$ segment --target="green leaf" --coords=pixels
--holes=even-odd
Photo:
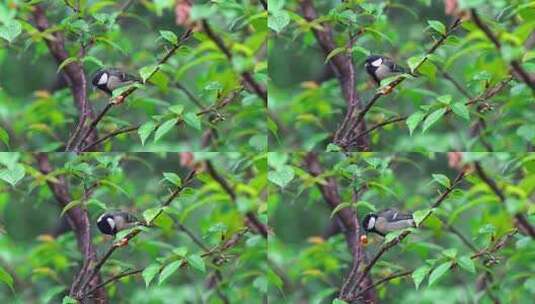
[[[270,12],[280,10],[284,7],[285,1],[286,0],[269,0],[267,1],[268,5],[268,11]]]
[[[197,255],[189,255],[187,258],[188,264],[192,267],[204,273],[206,270],[205,262],[204,261],[201,256]]]
[[[0,141],[1,141],[8,147],[9,147],[9,143],[10,137],[8,132],[4,129],[0,127]]]
[[[448,105],[451,103],[452,97],[451,95],[444,95],[437,97],[437,100],[442,103]]]
[[[442,277],[448,272],[452,265],[452,264],[451,260],[440,265],[433,270],[430,275],[428,283],[428,286],[430,286],[437,281]]]
[[[431,28],[432,28],[438,32],[439,33],[443,35],[447,34],[446,33],[446,28],[444,24],[439,21],[433,20],[428,20],[427,22]]]
[[[154,219],[160,212],[164,207],[156,207],[145,210],[143,213],[143,217],[145,221],[147,224],[151,224],[151,223]]]
[[[154,138],[154,142],[156,142],[162,137],[170,131],[176,124],[178,120],[177,118],[173,118],[164,122],[156,131]]]
[[[466,270],[471,273],[475,273],[475,266],[473,260],[468,256],[461,256],[457,261],[458,265],[462,268]]]
[[[180,115],[182,114],[184,110],[184,106],[179,104],[180,105],[174,105],[169,107],[169,110],[174,113],[178,115]]]
[[[394,231],[387,233],[384,239],[384,243],[388,243],[400,236],[405,230],[398,230]]]
[[[103,210],[107,210],[106,204],[105,204],[101,201],[95,198],[92,198],[88,200],[86,204],[88,206],[94,205]]]
[[[279,168],[275,171],[269,171],[268,175],[268,179],[273,183],[274,183],[280,187],[283,188],[290,182],[291,182],[295,175],[294,169],[290,166],[284,165]]]
[[[19,164],[16,164],[12,166],[12,167],[1,170],[0,171],[0,179],[14,186],[25,176],[25,169],[23,165]]]
[[[325,63],[327,63],[330,59],[339,54],[346,51],[347,49],[344,47],[338,47],[340,48],[336,48],[329,53],[326,58],[324,62]]]
[[[160,274],[159,279],[158,285],[160,285],[177,270],[180,266],[182,262],[181,260],[177,260],[177,261],[172,262],[165,266],[163,270],[162,270]]]
[[[91,62],[95,63],[97,66],[102,67],[105,65],[97,58],[93,56],[85,56],[82,60],[84,63],[88,61]]]
[[[127,197],[130,198],[130,194],[125,189],[121,187],[117,184],[106,179],[101,179],[100,182],[101,184],[109,187],[118,191],[122,193]]]
[[[22,32],[22,27],[20,23],[18,21],[14,20],[9,20],[2,26],[0,26],[0,37],[4,38],[6,40],[10,43]]]
[[[56,73],[59,73],[62,69],[63,68],[67,65],[73,62],[77,62],[78,61],[78,57],[70,57],[66,59],[58,66]]]
[[[183,246],[181,247],[180,247],[173,249],[172,253],[182,258],[183,257],[185,257],[188,252],[188,248]]]
[[[65,286],[54,286],[56,287],[51,287],[47,288],[46,292],[43,294],[41,303],[46,303],[44,304],[50,303],[50,301],[63,292],[66,288]]]
[[[449,188],[451,184],[451,183],[448,177],[442,174],[432,174],[432,176],[433,180],[447,188]]]
[[[339,152],[344,150],[339,146],[335,144],[331,143],[329,143],[326,148],[326,152]]]
[[[362,199],[360,202],[359,200],[355,206],[355,208],[358,208],[363,207],[374,212],[378,209],[372,204],[366,201],[362,201]]]
[[[409,129],[410,134],[411,136],[414,130],[418,125],[425,117],[425,113],[421,111],[417,111],[412,114],[407,118],[406,123]]]
[[[262,293],[266,294],[268,291],[268,284],[267,280],[265,276],[260,276],[256,278],[255,278],[252,285],[253,286]]]
[[[10,287],[12,291],[14,290],[13,285],[14,280],[13,279],[11,275],[2,267],[0,265],[0,280]]]
[[[160,35],[166,40],[175,45],[178,43],[178,39],[176,35],[173,32],[165,30],[161,30],[163,31],[160,31]]]
[[[142,276],[143,278],[147,287],[148,287],[150,283],[159,272],[160,270],[160,265],[155,263],[148,265],[144,270],[143,269]]]
[[[183,184],[182,183],[180,176],[172,172],[164,172],[163,175],[165,178],[167,180],[173,184],[179,187]]]
[[[60,216],[60,217],[64,215],[67,211],[81,204],[82,201],[80,200],[74,200],[70,202],[62,209]]]
[[[78,304],[79,302],[75,299],[69,296],[65,296],[62,301],[62,304]]]
[[[419,210],[414,212],[413,215],[413,219],[417,227],[419,227],[421,223],[425,218],[427,214],[428,214],[430,210],[429,209],[425,209],[423,210]]]
[[[420,55],[416,56],[414,56],[409,58],[407,61],[407,63],[412,73],[413,72],[414,72],[417,67],[418,67],[420,63],[423,59],[426,56]]]
[[[330,303],[333,304],[349,304],[345,301],[340,299],[335,299]]]
[[[152,121],[148,121],[139,127],[138,132],[142,145],[144,145],[144,144],[146,140],[154,130],[156,126],[156,124],[151,120]]]
[[[531,125],[524,125],[519,127],[516,132],[517,135],[523,138],[527,141],[530,142],[534,139],[535,139],[535,124]]]
[[[268,27],[277,33],[279,33],[289,24],[290,20],[290,16],[288,12],[284,10],[278,10],[273,12],[272,12],[268,19]]]
[[[464,120],[468,120],[470,119],[469,115],[469,111],[467,106],[462,102],[458,102],[451,105],[451,110],[452,108],[453,113],[460,117],[466,119]]]
[[[445,108],[441,108],[431,113],[425,120],[423,126],[422,133],[423,133],[430,127],[435,123],[445,114],[446,110]]]
[[[449,258],[453,259],[457,256],[458,250],[455,248],[448,248],[450,249],[443,250],[442,253],[445,256]]]
[[[146,66],[140,69],[139,72],[140,75],[142,79],[142,80],[144,84],[147,80],[154,72],[158,66],[156,65],[152,65],[150,66]]]
[[[138,225],[135,226],[131,228],[119,231],[116,235],[115,238],[120,240],[123,239],[135,231],[148,231],[148,228],[144,226]]]
[[[191,112],[184,114],[184,122],[188,125],[198,130],[201,130],[201,121],[197,115],[196,113]]]
[[[353,204],[350,202],[345,202],[337,205],[333,210],[330,215],[330,219],[331,218],[339,211],[344,208],[350,207]]]
[[[425,265],[418,268],[414,271],[413,272],[411,276],[415,284],[416,289],[418,289],[421,283],[425,278],[430,269],[429,266]]]

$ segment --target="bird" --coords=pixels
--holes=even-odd
[[[112,96],[112,92],[116,89],[120,87],[125,86],[137,82],[142,83],[142,80],[135,76],[129,74],[119,69],[113,68],[104,68],[98,70],[93,74],[92,79],[92,84],[97,88],[106,93],[107,95]]]
[[[371,213],[365,216],[362,221],[362,225],[363,229],[367,232],[372,232],[380,235],[384,237],[388,233],[393,231],[400,230],[411,227],[416,227],[412,214],[404,214],[394,208],[388,208],[380,211],[376,213]]]
[[[379,55],[370,55],[366,60],[364,66],[367,72],[379,87],[381,80],[393,76],[397,73],[405,73],[405,69],[398,65],[391,59],[387,57]]]
[[[101,233],[114,236],[120,231],[128,229],[141,224],[141,222],[133,215],[127,212],[121,211],[115,211],[111,212],[107,212],[101,215],[97,220],[97,226]]]

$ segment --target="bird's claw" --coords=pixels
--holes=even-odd
[[[129,240],[126,238],[124,238],[120,240],[115,243],[115,247],[124,247],[128,245]]]
[[[120,95],[116,97],[111,99],[111,103],[115,105],[118,105],[124,102],[124,96]]]
[[[386,95],[390,94],[393,90],[393,87],[389,85],[386,86],[381,88],[380,87],[379,93],[382,95]]]

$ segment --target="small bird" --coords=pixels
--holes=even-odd
[[[391,59],[387,57],[378,55],[370,55],[366,60],[364,65],[368,74],[370,75],[372,79],[376,82],[379,87],[380,81],[384,79],[394,75],[397,73],[404,73],[405,69],[398,65]]]
[[[92,77],[92,85],[101,90],[110,96],[112,96],[112,91],[122,86],[128,85],[137,82],[142,83],[142,80],[132,75],[125,73],[125,72],[115,68],[107,68],[103,69],[100,69],[95,72]]]
[[[407,228],[411,227],[415,227],[415,223],[412,214],[404,214],[400,213],[397,209],[392,208],[388,208],[375,213],[371,213],[365,216],[362,222],[362,226],[366,232],[372,232],[384,236],[390,232]]]
[[[97,226],[100,231],[104,234],[111,235],[115,236],[119,231],[123,230],[128,229],[141,224],[137,218],[131,214],[127,212],[119,211],[114,212],[107,212],[101,215],[97,220]]]

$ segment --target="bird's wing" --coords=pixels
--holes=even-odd
[[[394,208],[387,208],[380,212],[381,215],[389,219],[394,220],[402,220],[413,219],[412,214],[404,214],[402,213],[398,210]]]
[[[127,222],[131,223],[136,222],[138,222],[138,220],[135,216],[128,212],[120,211],[114,212],[115,215],[117,215],[121,216],[125,218]]]

